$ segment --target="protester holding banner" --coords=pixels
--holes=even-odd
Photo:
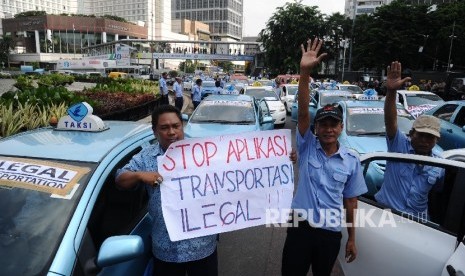
[[[160,189],[159,185],[163,182],[163,178],[158,172],[157,156],[162,156],[172,142],[184,139],[183,125],[180,110],[170,105],[162,105],[155,109],[152,114],[152,127],[158,142],[145,148],[131,159],[130,162],[117,172],[116,183],[120,188],[127,189],[132,189],[138,185],[145,185],[149,195],[149,212],[153,219],[152,236],[152,252],[154,256],[154,260],[153,275],[165,275],[169,276],[178,275],[216,275],[218,274],[218,266],[216,248],[217,240],[216,235],[207,236],[173,242],[170,239],[166,227],[162,211],[161,202]]]
[[[159,83],[159,88],[161,97],[160,104],[161,105],[167,105],[169,104],[168,93],[168,87],[166,81],[166,80],[168,77],[167,71],[162,73],[162,78],[160,78]]]
[[[346,216],[348,235],[348,240],[346,246],[346,262],[351,262],[356,258],[357,252],[355,244],[355,228],[349,224],[355,221],[355,210],[357,206],[357,197],[367,191],[359,160],[357,156],[338,142],[338,137],[341,133],[343,128],[342,119],[342,111],[336,106],[328,105],[318,110],[315,117],[315,126],[316,136],[311,132],[310,125],[311,120],[308,108],[310,99],[309,86],[310,73],[321,61],[327,54],[319,54],[323,41],[316,38],[313,42],[309,39],[306,46],[301,45],[302,55],[300,66],[300,75],[298,101],[298,122],[296,134],[297,139],[299,174],[297,190],[292,203],[293,215],[293,227],[289,227],[283,251],[282,270],[282,275],[306,275],[311,265],[313,275],[330,275],[333,266],[339,251],[343,220],[342,207],[346,210]]]

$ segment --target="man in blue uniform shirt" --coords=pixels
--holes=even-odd
[[[159,81],[159,88],[161,97],[160,101],[160,105],[165,105],[169,104],[168,92],[168,88],[166,80],[167,80],[168,76],[168,75],[165,71],[164,73],[163,71],[162,76]]]
[[[433,188],[440,190],[443,182],[444,174],[444,169],[436,167],[418,165],[411,163],[387,162],[384,177],[384,182],[379,192],[375,195],[375,199],[379,202],[393,209],[425,219],[428,219],[428,193]],[[384,108],[386,132],[386,138],[389,152],[407,153],[439,157],[440,153],[433,150],[440,136],[440,121],[436,117],[427,115],[420,115],[414,122],[412,128],[409,133],[409,137],[400,131],[397,124],[397,114],[396,99],[397,89],[401,88],[405,82],[410,81],[409,76],[401,80],[401,64],[395,60],[387,69],[386,94]]]
[[[299,221],[298,226],[288,228],[287,235],[283,251],[282,268],[282,275],[307,275],[310,265],[314,276],[330,275],[333,266],[339,251],[340,245],[343,214],[342,207],[346,210],[346,216],[348,235],[348,240],[346,246],[346,260],[351,263],[356,257],[357,253],[355,243],[355,228],[351,225],[355,220],[355,210],[357,206],[357,197],[367,191],[358,156],[341,145],[337,140],[343,129],[342,119],[342,111],[337,107],[328,105],[318,110],[315,117],[315,125],[316,137],[310,130],[310,114],[308,108],[310,99],[309,86],[310,73],[314,67],[318,65],[326,54],[317,55],[323,43],[318,39],[307,41],[307,47],[302,46],[302,56],[300,64],[300,80],[299,85],[297,138],[299,173],[297,190],[292,205],[295,214],[299,213],[302,217],[293,219]]]

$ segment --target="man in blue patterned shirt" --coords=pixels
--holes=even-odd
[[[154,134],[159,142],[145,148],[131,159],[130,162],[117,172],[116,183],[120,188],[127,189],[132,189],[138,185],[145,185],[149,195],[149,212],[153,219],[152,236],[152,252],[154,256],[154,266],[153,275],[183,275],[218,275],[218,269],[217,253],[216,249],[217,243],[216,235],[207,236],[173,242],[169,238],[162,212],[161,203],[160,183],[163,181],[163,177],[157,172],[157,156],[163,155],[170,144],[176,141],[184,139],[183,125],[180,111],[176,107],[169,105],[162,105],[153,111],[152,116],[152,126]]]

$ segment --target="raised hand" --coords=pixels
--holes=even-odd
[[[312,43],[311,39],[307,39],[307,46],[306,48],[303,44],[301,45],[302,55],[300,66],[301,71],[304,70],[308,72],[313,68],[320,63],[323,58],[327,55],[327,53],[323,53],[319,55],[318,54],[320,50],[323,43],[323,40],[321,40],[317,38],[316,37],[313,41]]]
[[[401,79],[401,75],[402,69],[401,63],[397,61],[393,61],[390,66],[387,67],[387,72],[386,87],[388,91],[397,90],[403,87],[404,83],[411,80],[411,79],[412,78],[408,77]]]

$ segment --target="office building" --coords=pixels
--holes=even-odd
[[[222,41],[237,41],[242,39],[243,21],[243,0],[171,0],[172,19],[186,19],[200,21],[209,25],[211,34],[213,40]]]

